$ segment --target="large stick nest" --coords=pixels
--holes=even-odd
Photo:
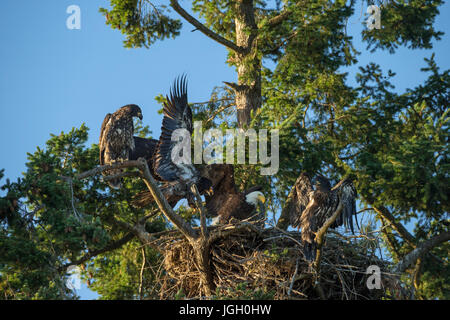
[[[340,236],[336,233],[328,236],[323,247],[319,273],[303,257],[299,232],[289,232],[275,228],[263,229],[253,224],[246,227],[239,224],[210,228],[210,236],[216,239],[210,245],[210,263],[213,280],[216,288],[214,298],[259,299],[380,299],[395,296],[399,299],[402,289],[396,277],[388,273],[389,264],[375,255],[378,248],[373,239],[351,239]],[[199,272],[195,262],[193,249],[190,243],[178,232],[172,232],[158,240],[160,246],[165,248],[164,268],[165,272],[160,299],[187,298],[204,298]],[[382,288],[369,290],[366,283],[368,277],[367,268],[372,265],[380,267],[382,274]]]

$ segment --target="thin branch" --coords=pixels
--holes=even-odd
[[[291,283],[290,284],[289,289],[287,295],[288,293],[288,297],[290,297],[293,288],[294,282],[295,282],[298,271],[300,257],[297,257],[296,261],[296,265],[294,273],[292,277]]]
[[[155,239],[151,234],[146,231],[144,226],[139,224],[135,225],[132,225],[123,221],[117,219],[111,218],[113,222],[114,223],[120,227],[130,232],[136,236],[142,243],[147,244],[159,252],[163,251],[163,250],[152,242],[156,240]]]
[[[143,158],[140,159],[121,162],[108,165],[99,166],[95,168],[82,173],[76,176],[76,179],[82,179],[96,175],[106,170],[109,170],[121,168],[128,168],[133,167],[138,168],[143,176],[142,178],[153,197],[157,203],[160,209],[170,222],[172,222],[189,240],[197,239],[198,235],[194,229],[181,217],[175,213],[167,201],[158,187],[156,182],[152,176],[148,167],[147,161]],[[127,226],[132,230],[142,239],[149,238],[140,230],[135,228],[143,228],[138,226]],[[71,181],[72,178],[68,177],[62,177],[63,179]],[[148,235],[149,235],[144,229],[143,231]]]
[[[217,115],[221,113],[225,110],[233,106],[235,106],[235,103],[231,103],[223,106],[217,110],[207,119],[206,123],[208,123],[212,121]]]
[[[448,232],[443,232],[438,235],[419,244],[415,249],[410,252],[398,263],[394,269],[396,273],[402,273],[412,265],[416,263],[416,261],[422,257],[427,253],[433,248],[438,245],[446,241],[450,241],[450,231],[446,231]]]
[[[208,28],[187,12],[180,6],[177,0],[171,0],[170,3],[171,7],[186,20],[204,34],[210,38],[232,50],[238,53],[244,53],[244,49],[241,47],[219,35]]]
[[[290,16],[291,16],[292,12],[291,10],[286,10],[276,16],[271,18],[267,23],[267,26],[272,27],[274,27],[280,24],[284,21]]]
[[[341,213],[343,209],[343,203],[344,202],[340,201],[338,207],[331,217],[327,219],[323,225],[318,231],[316,234],[315,239],[316,244],[317,242],[317,251],[316,258],[314,262],[314,268],[319,271],[323,241],[326,233],[329,227],[334,223],[337,218]]]
[[[79,265],[89,260],[93,257],[119,248],[134,238],[134,234],[130,232],[118,240],[113,241],[107,244],[104,248],[95,250],[89,251],[84,256],[77,260],[71,262],[60,267],[59,270],[60,271],[66,270],[69,266],[74,265]]]
[[[198,238],[198,234],[184,219],[174,212],[171,206],[170,206],[160,190],[157,185],[149,170],[148,165],[145,159],[141,158],[136,161],[139,163],[138,166],[142,173],[144,181],[147,187],[161,210],[168,220],[176,226],[189,240],[193,240]]]
[[[208,231],[206,225],[206,210],[202,204],[202,200],[196,185],[194,183],[191,187],[191,190],[194,195],[194,201],[196,205],[200,212],[200,217],[201,233],[203,238],[206,239],[208,236]]]
[[[207,101],[201,102],[193,102],[188,104],[193,105],[201,105],[208,104],[214,102],[220,102],[229,101],[233,101],[236,99],[232,98],[220,98],[218,99],[212,99]]]
[[[393,228],[394,229],[400,234],[405,241],[413,247],[417,246],[415,245],[416,240],[415,239],[402,224],[395,221],[395,218],[388,209],[383,206],[378,208],[377,207],[373,207],[373,208],[379,215],[390,223]]]
[[[109,170],[123,168],[135,167],[139,167],[143,164],[137,160],[129,160],[131,161],[127,161],[115,163],[111,165],[105,165],[99,166],[95,168],[84,172],[79,174],[75,178],[80,180],[89,177],[96,175],[106,170]]]
[[[140,276],[139,291],[139,297],[141,301],[143,298],[143,274],[146,261],[145,248],[141,248],[142,256],[142,264],[140,272]]]

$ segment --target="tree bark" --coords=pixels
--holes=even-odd
[[[416,261],[422,257],[427,253],[433,248],[438,245],[442,243],[450,240],[450,231],[446,231],[428,240],[424,241],[420,244],[413,250],[406,255],[395,267],[395,272],[400,273],[404,272],[407,269],[412,265],[416,263]]]
[[[236,33],[236,43],[238,47],[243,48],[243,51],[235,52],[234,63],[236,65],[238,76],[238,83],[226,83],[234,90],[236,103],[238,124],[240,128],[247,127],[250,123],[252,110],[255,111],[260,108],[262,103],[261,90],[261,58],[258,52],[257,43],[258,29],[255,18],[253,0],[239,0],[236,4],[235,31]]]

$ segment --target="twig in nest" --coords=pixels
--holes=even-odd
[[[208,230],[206,227],[206,214],[205,209],[202,203],[201,197],[198,190],[196,185],[194,183],[191,187],[191,190],[194,195],[194,201],[200,213],[201,234],[205,240],[208,236]]]
[[[292,277],[292,279],[289,287],[288,294],[289,298],[291,295],[291,294],[295,280],[296,280],[296,276],[298,272],[299,263],[299,259],[301,258],[297,257],[296,261],[296,265],[294,273]]]

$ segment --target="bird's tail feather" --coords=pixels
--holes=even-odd
[[[147,190],[140,192],[134,196],[131,202],[132,206],[136,207],[137,208],[143,208],[147,207],[153,203],[157,203],[156,202],[151,193]],[[162,186],[160,189],[162,193],[171,207],[173,208],[179,200],[183,199],[182,198],[181,196],[175,195],[166,191],[170,191],[168,186]]]
[[[316,243],[314,243],[304,242],[303,252],[306,260],[310,261],[314,261],[316,256],[316,250],[317,248]]]

